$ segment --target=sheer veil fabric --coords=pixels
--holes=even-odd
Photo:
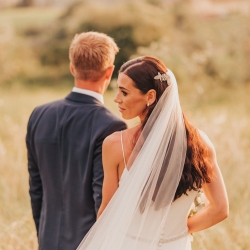
[[[168,223],[168,213],[181,177],[185,161],[187,144],[185,126],[179,100],[177,83],[174,75],[169,69],[166,73],[168,86],[161,97],[148,120],[135,146],[127,165],[128,171],[123,177],[123,181],[116,192],[103,213],[77,248],[79,250],[135,250],[139,249],[148,250],[156,250],[162,242],[164,228]]]

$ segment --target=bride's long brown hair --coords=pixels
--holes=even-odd
[[[200,137],[198,130],[194,126],[190,124],[186,116],[183,114],[187,138],[187,149],[184,167],[178,187],[175,194],[174,200],[185,194],[187,195],[187,191],[196,190],[201,188],[204,182],[210,183],[211,179],[210,164],[208,160],[208,152],[206,146]],[[155,106],[168,85],[166,81],[161,81],[153,78],[160,72],[162,74],[168,71],[167,69],[161,61],[153,57],[146,56],[144,57],[140,57],[129,61],[122,65],[119,72],[125,74],[133,80],[136,88],[138,88],[145,95],[150,89],[154,89],[156,92],[156,99],[154,103],[147,108],[145,108],[145,118],[142,122],[141,129],[134,135],[134,145],[137,140],[140,133],[145,125]]]

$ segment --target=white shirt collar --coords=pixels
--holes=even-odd
[[[72,92],[80,93],[81,94],[85,94],[93,97],[100,101],[103,105],[104,104],[104,100],[103,96],[99,93],[93,91],[80,88],[74,87],[73,86]]]

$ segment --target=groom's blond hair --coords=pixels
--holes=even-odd
[[[85,32],[80,34],[76,34],[70,46],[69,53],[69,58],[71,63],[74,68],[75,73],[75,77],[80,79],[96,81],[100,79],[103,75],[108,67],[112,66],[114,64],[115,56],[119,50],[116,44],[112,38],[105,34],[97,32]]]

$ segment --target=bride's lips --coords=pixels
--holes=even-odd
[[[122,108],[118,106],[120,112],[123,112],[125,109]]]

